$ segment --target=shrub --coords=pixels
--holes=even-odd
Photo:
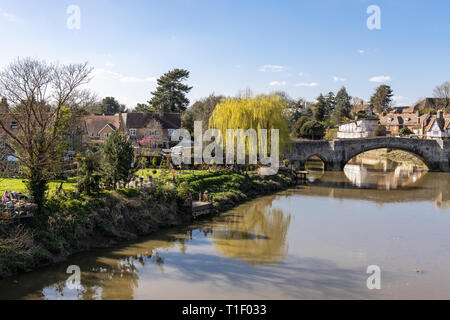
[[[325,133],[325,129],[322,123],[318,121],[314,120],[312,120],[307,122],[301,127],[300,133],[303,138],[314,139],[322,139]]]

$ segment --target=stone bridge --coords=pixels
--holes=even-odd
[[[349,139],[326,141],[301,141],[292,143],[292,150],[286,155],[287,159],[299,169],[304,168],[306,161],[313,156],[319,157],[325,163],[325,170],[334,171],[342,171],[347,162],[354,157],[367,151],[384,148],[404,150],[415,155],[423,161],[428,167],[430,171],[450,172],[450,141],[446,140],[434,140],[403,138],[379,137],[377,138]]]

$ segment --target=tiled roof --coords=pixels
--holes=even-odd
[[[86,116],[81,118],[81,125],[85,126],[84,128],[89,134],[93,133],[95,137],[104,127],[108,125],[112,127],[114,131],[120,129],[120,114],[115,115],[96,115]],[[77,124],[80,125],[80,123]]]

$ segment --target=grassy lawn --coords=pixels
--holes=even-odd
[[[22,179],[9,179],[11,178],[1,179],[0,177],[0,192],[2,195],[5,190],[16,192],[20,192],[26,194],[28,194],[25,184]],[[66,191],[71,191],[75,190],[76,186],[76,178],[71,178],[64,182],[63,187]],[[53,181],[49,183],[49,189],[51,193],[55,191],[60,185],[61,181]]]
[[[3,193],[6,190],[14,192],[22,192],[20,193],[28,194],[25,184],[22,179],[0,178],[0,198]],[[135,174],[138,178],[143,176],[147,179],[147,175],[151,175],[155,178],[159,177],[164,169],[141,169]],[[77,181],[75,177],[73,177],[64,182],[63,187],[66,192],[76,190]],[[62,181],[53,181],[49,183],[49,188],[51,194],[56,191]],[[195,171],[195,173],[193,176],[199,177],[205,174],[209,174],[207,170],[201,171]],[[192,175],[192,170],[183,170],[182,172],[190,176]],[[152,172],[156,170],[156,174]],[[213,171],[209,171],[210,175]],[[177,171],[178,174],[182,171]]]

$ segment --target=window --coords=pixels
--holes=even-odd
[[[137,132],[136,131],[138,130],[134,129],[129,129],[129,135],[133,137],[135,137]]]
[[[150,130],[149,132],[149,136],[156,136],[157,135],[157,131],[155,130]]]
[[[104,138],[107,138],[111,135],[109,134],[111,133],[107,132],[105,133],[104,134]]]
[[[173,134],[174,132],[174,129],[168,129],[168,134],[170,138]]]
[[[89,135],[91,136],[89,137],[94,137],[94,133],[91,132]]]
[[[18,128],[18,124],[17,121],[13,121],[15,120],[11,121],[10,128],[11,129],[16,129]]]

